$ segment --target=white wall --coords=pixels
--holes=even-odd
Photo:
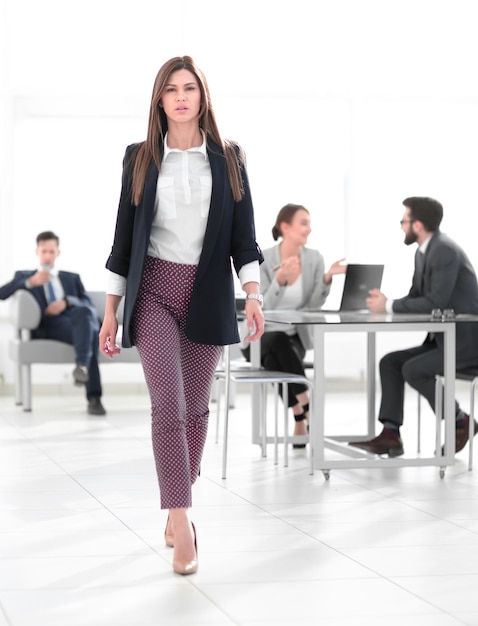
[[[478,268],[475,228],[471,228],[478,198],[475,176],[478,166],[477,40],[474,25],[476,0],[244,0],[240,3],[218,0],[170,4],[153,0],[85,0],[80,3],[67,0],[0,0],[0,285],[10,279],[15,269],[34,267],[35,236],[40,230],[53,229],[61,235],[61,267],[80,272],[88,289],[103,289],[105,281],[104,265],[111,243],[119,191],[122,157],[127,144],[144,138],[153,80],[160,65],[173,54],[191,54],[206,73],[222,135],[237,139],[246,150],[256,212],[258,239],[263,248],[272,244],[270,230],[277,212],[286,202],[303,203],[312,212],[314,228],[310,243],[321,250],[328,264],[344,255],[351,262],[381,261],[386,265],[383,288],[390,297],[403,295],[409,286],[413,250],[405,248],[399,224],[403,198],[410,195],[432,195],[445,204],[444,230],[460,242]],[[332,347],[329,365],[331,375],[357,373],[362,366],[361,339],[348,338],[347,367],[342,362],[341,349]],[[4,351],[9,330],[0,325],[0,376],[11,381],[11,366]],[[404,342],[404,337],[383,340],[384,352],[395,341]],[[328,304],[339,298],[339,279]],[[7,303],[0,303],[0,317],[6,316]]]

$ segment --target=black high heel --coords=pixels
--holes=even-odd
[[[306,414],[304,410],[301,414],[295,415],[294,416],[295,421],[297,422],[301,422],[305,420],[306,420]],[[306,448],[306,444],[305,443],[303,444],[295,443],[291,445],[293,449],[302,449]],[[307,427],[307,432],[308,430],[308,425]]]

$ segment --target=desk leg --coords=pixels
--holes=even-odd
[[[374,438],[375,436],[375,426],[376,422],[375,409],[376,387],[376,332],[368,332],[367,335],[367,434],[369,439]]]
[[[314,439],[313,447],[314,451],[314,459],[322,468],[325,458],[325,445],[324,441],[325,435],[325,427],[324,423],[325,417],[325,368],[324,366],[325,352],[324,332],[321,324],[313,324],[314,369],[313,394],[313,401],[312,405],[313,413],[312,417],[313,421],[312,436]]]
[[[445,455],[443,459],[445,465],[451,465],[454,463],[455,451],[455,389],[456,364],[456,351],[455,324],[449,324],[448,328],[443,332],[444,338],[444,402],[443,406],[444,410],[445,427]]]

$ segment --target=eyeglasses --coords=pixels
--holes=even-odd
[[[406,224],[409,223],[413,223],[417,220],[406,220],[402,219],[401,221],[400,219],[400,225]]]

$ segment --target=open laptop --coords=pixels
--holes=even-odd
[[[345,278],[340,307],[338,310],[324,309],[321,311],[328,312],[363,311],[367,310],[366,301],[370,290],[375,288],[380,289],[383,275],[384,265],[374,264],[348,264],[346,269]]]

